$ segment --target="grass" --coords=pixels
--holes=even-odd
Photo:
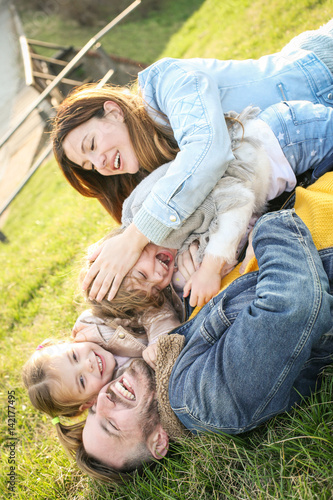
[[[0,370],[2,473],[0,480],[0,498],[49,500],[110,499],[208,499],[331,499],[333,488],[333,456],[332,367],[328,368],[321,391],[314,397],[289,414],[277,417],[251,433],[238,437],[207,435],[194,438],[174,447],[169,457],[141,477],[135,477],[133,483],[112,489],[101,486],[80,473],[68,459],[57,441],[56,434],[47,417],[38,413],[32,408],[22,387],[20,372],[23,363],[44,338],[52,336],[67,337],[80,309],[76,279],[87,246],[103,236],[113,223],[95,201],[82,198],[65,183],[53,160],[41,167],[13,203],[2,230],[10,241],[0,246],[2,269],[0,276],[0,337],[1,341]],[[169,0],[162,11],[156,12],[136,24],[129,22],[114,30],[102,43],[110,43],[108,50],[119,55],[147,62],[163,56],[186,57],[204,56],[226,58],[256,57],[279,49],[294,35],[306,29],[313,29],[328,20],[331,14],[331,1],[324,1],[272,2],[237,0],[218,1]],[[44,24],[36,21],[38,15],[27,12],[24,21],[27,35],[38,39],[85,44],[90,34],[72,22],[64,23],[49,17]],[[7,484],[11,455],[15,460],[15,491],[12,496]],[[9,390],[15,397],[15,422],[8,420]]]
[[[154,11],[149,15],[138,22],[135,15],[135,11],[100,40],[104,49],[107,53],[128,58],[140,62],[149,64],[159,57],[172,35],[180,30],[182,26],[195,10],[201,6],[204,0],[163,0],[163,10]],[[76,47],[81,47],[107,23],[111,21],[113,17],[107,18],[105,24],[95,27],[80,27],[76,21],[72,19],[63,20],[59,15],[49,15],[44,12],[35,12],[24,9],[21,14],[26,36],[30,38],[66,45],[72,45]],[[142,0],[142,4],[137,9],[143,8],[146,0]]]
[[[295,35],[307,29],[314,29],[330,18],[332,9],[331,0],[302,0],[298,2],[291,2],[287,0],[273,0],[268,3],[264,0],[188,0],[164,0],[162,9],[154,12],[137,22],[133,13],[101,39],[101,43],[106,52],[149,64],[161,57],[167,56],[176,57],[208,57],[241,59],[256,57],[279,50]],[[24,8],[21,14],[27,37],[45,41],[81,47],[103,27],[80,27],[74,19],[63,20],[58,16],[52,16],[42,12],[33,12]],[[141,0],[143,9],[145,0]]]

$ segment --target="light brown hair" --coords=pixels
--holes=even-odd
[[[51,388],[51,384],[61,390],[63,389],[60,379],[57,375],[56,371],[50,368],[50,359],[52,355],[45,351],[47,347],[60,345],[65,342],[54,339],[47,339],[40,344],[41,348],[34,353],[25,364],[22,371],[22,378],[32,404],[36,409],[45,413],[51,417],[60,416],[72,417],[81,414],[80,407],[84,401],[74,403],[61,401],[56,398]]]
[[[136,289],[129,289],[127,283],[127,277],[125,277],[120,286],[115,297],[110,301],[104,299],[98,302],[89,298],[89,294],[92,284],[88,288],[84,293],[86,301],[92,311],[93,315],[103,319],[108,326],[116,328],[120,324],[126,328],[130,328],[134,336],[145,333],[142,327],[141,318],[149,309],[152,315],[155,308],[157,313],[165,301],[165,295],[163,291],[158,294],[150,295],[142,290]],[[122,228],[116,228],[106,235],[102,241],[108,240],[122,233],[125,230]],[[84,277],[90,267],[91,263],[87,260],[80,273],[79,281],[82,283]],[[115,325],[115,320],[119,321]]]

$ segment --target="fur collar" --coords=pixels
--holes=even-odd
[[[176,416],[170,406],[168,388],[170,375],[173,367],[184,345],[185,340],[183,336],[178,334],[173,334],[169,335],[163,335],[159,337],[157,350],[156,375],[156,383],[159,415],[160,415],[161,424],[171,440],[176,440],[189,434],[189,433]]]

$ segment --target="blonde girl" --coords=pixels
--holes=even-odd
[[[73,417],[78,415],[93,404],[100,390],[129,365],[133,358],[143,357],[151,367],[155,368],[155,346],[159,336],[165,334],[180,324],[179,316],[164,295],[150,296],[147,293],[127,290],[124,283],[120,288],[117,298],[112,304],[105,300],[99,303],[91,302],[91,310],[84,311],[79,317],[74,326],[71,338],[67,341],[48,339],[40,344],[23,367],[23,380],[33,406],[52,417],[59,416]]]

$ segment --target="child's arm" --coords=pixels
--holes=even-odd
[[[113,343],[113,338],[118,329],[120,333],[133,334],[131,330],[128,326],[126,320],[121,320],[115,319],[112,321],[112,325],[108,324],[105,320],[93,314],[91,310],[85,310],[76,321],[72,330],[72,337],[78,342],[92,342],[101,345],[104,349],[112,351],[110,347]],[[120,331],[121,326],[123,329]]]
[[[224,264],[224,261],[217,257],[206,254],[200,267],[189,279],[184,288],[183,296],[186,298],[191,290],[190,306],[194,307],[197,306],[201,307],[220,291],[222,277],[229,273],[234,267],[234,265]],[[251,230],[248,237],[248,244],[245,257],[239,269],[240,274],[244,274],[247,264],[251,261],[254,256],[254,252],[252,244],[252,230]]]
[[[225,261],[218,257],[207,254],[206,253],[199,268],[186,283],[183,294],[184,298],[188,296],[191,290],[190,305],[193,307],[198,306],[200,307],[204,305],[214,296],[220,291],[221,283],[221,272]]]
[[[94,316],[90,310],[85,310],[79,317],[76,321],[72,330],[72,335],[73,339],[77,342],[91,342],[96,343],[100,345],[105,348],[107,341],[104,337],[103,334],[107,337],[114,333],[114,329],[106,325],[102,319]]]
[[[166,334],[175,328],[180,325],[180,321],[175,310],[169,302],[170,301],[165,300],[163,305],[158,308],[149,308],[144,314],[141,319],[141,323],[145,330],[147,335],[148,341],[148,345],[155,343],[160,335]]]
[[[144,359],[149,366],[154,370],[156,369],[157,349],[157,343],[153,344],[152,344],[145,349],[142,354],[143,359]]]
[[[188,249],[177,256],[177,264],[178,270],[187,282],[192,276],[199,268],[197,261],[197,255],[199,247],[199,244],[197,240],[195,240]]]

